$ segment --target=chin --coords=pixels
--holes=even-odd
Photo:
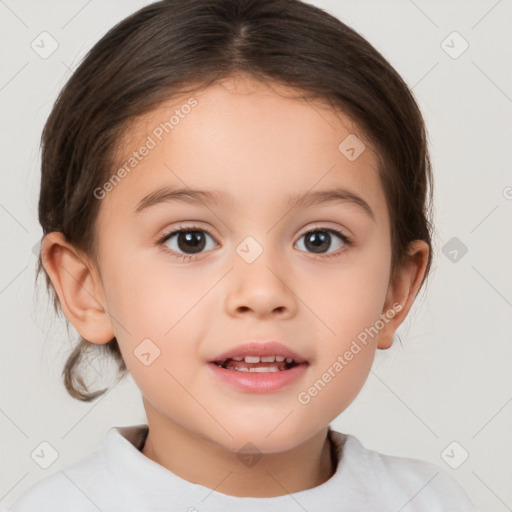
[[[255,446],[254,451],[267,454],[284,452],[294,448],[307,440],[312,435],[304,431],[300,431],[291,423],[286,426],[283,424],[290,420],[285,420],[280,426],[279,423],[283,419],[274,416],[271,421],[256,421],[244,423],[225,423],[227,429],[231,436],[227,435],[220,435],[222,439],[216,438],[216,443],[233,452],[238,453],[245,445],[247,450],[251,450],[250,444]]]

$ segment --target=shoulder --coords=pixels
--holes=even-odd
[[[383,502],[403,507],[403,511],[454,512],[474,512],[475,508],[468,496],[458,482],[443,468],[433,463],[417,459],[388,455],[368,449],[354,435],[334,433],[343,442],[342,461],[342,470],[348,473],[365,488]]]
[[[120,427],[112,427],[107,431],[103,443],[87,456],[42,479],[26,491],[6,512],[96,512],[100,510],[112,512],[123,512],[140,509],[135,496],[131,489],[145,468],[140,462],[144,458],[133,456],[139,454],[138,450],[147,433],[147,424]],[[131,472],[123,473],[124,465],[132,464]]]
[[[40,480],[25,492],[6,512],[57,512],[69,510],[76,512],[97,512],[101,505],[95,503],[95,497],[98,493],[98,489],[106,485],[107,478],[104,457],[101,451],[97,450],[88,456]]]
[[[76,501],[76,497],[71,494],[65,477],[63,471],[62,470],[45,477],[27,490],[6,512],[31,512],[40,511],[44,512],[52,510],[60,510],[62,506],[68,506]],[[77,508],[78,512],[79,511],[88,509]]]

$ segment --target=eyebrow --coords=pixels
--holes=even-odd
[[[197,204],[201,203],[205,204],[234,206],[235,202],[233,195],[223,191],[213,190],[202,190],[187,188],[161,187],[143,197],[137,206],[135,212],[137,213],[159,204],[180,201],[192,204]],[[341,188],[330,189],[311,192],[299,193],[288,196],[286,206],[291,209],[298,208],[304,209],[316,205],[321,205],[331,203],[347,202],[355,205],[361,208],[369,217],[375,221],[375,215],[368,203],[362,198],[356,194],[348,190]]]

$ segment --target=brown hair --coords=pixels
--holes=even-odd
[[[206,87],[234,74],[243,73],[262,81],[278,83],[302,90],[303,97],[322,100],[348,114],[373,144],[379,158],[379,172],[387,202],[391,224],[392,268],[399,266],[411,241],[424,240],[430,248],[424,282],[430,269],[432,257],[431,227],[432,179],[424,121],[412,93],[396,71],[370,43],[348,26],[322,9],[299,0],[165,0],[148,5],[114,26],[89,52],[61,91],[42,133],[42,170],[38,217],[44,232],[61,231],[67,240],[88,255],[95,255],[95,223],[100,203],[93,193],[113,172],[115,148],[130,121],[150,111],[174,95]],[[79,373],[79,363],[91,343],[81,337],[63,369],[64,384],[72,397],[89,402],[107,390],[90,392]],[[94,345],[93,349],[113,356],[123,374],[128,372],[114,337],[105,345]],[[46,273],[47,288],[52,290],[55,310],[61,309],[50,279]],[[37,276],[44,268],[39,256]]]

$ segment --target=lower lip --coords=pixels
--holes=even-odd
[[[290,369],[277,372],[248,372],[226,369],[220,367],[213,363],[208,363],[208,366],[218,378],[225,382],[242,391],[257,393],[262,393],[278,391],[288,386],[300,378],[304,373],[308,365],[305,363],[297,365]]]

